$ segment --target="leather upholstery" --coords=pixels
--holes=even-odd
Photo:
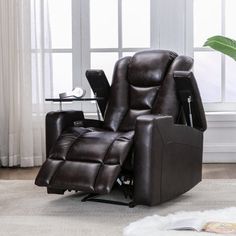
[[[179,98],[178,100],[176,91],[175,82],[173,76],[175,71],[187,71],[191,70],[193,63],[193,59],[189,57],[183,56],[178,56],[173,62],[170,66],[165,78],[165,79],[161,87],[157,98],[155,104],[153,104],[152,113],[155,114],[162,114],[169,115],[173,117],[175,123],[180,122],[178,122],[180,118],[180,111],[181,113]]]
[[[134,132],[132,131],[124,133],[122,132],[115,132],[107,131],[97,128],[71,127],[59,137],[56,145],[41,169],[37,179],[37,184],[41,186],[53,186],[54,188],[63,189],[65,185],[69,189],[86,191],[87,192],[106,193],[110,192],[115,180],[121,169],[121,167],[129,151],[132,144],[133,136]],[[44,169],[50,169],[57,170],[53,175]]]
[[[150,50],[136,53],[133,57],[126,57],[117,61],[114,70],[110,94],[104,117],[104,122],[87,121],[80,112],[77,118],[81,127],[76,127],[65,125],[59,125],[68,129],[60,128],[59,132],[51,120],[45,127],[52,132],[55,128],[55,134],[50,149],[48,158],[40,170],[35,182],[38,186],[47,186],[50,193],[60,193],[66,190],[77,190],[92,193],[104,194],[110,192],[118,176],[128,171],[134,181],[134,201],[139,204],[154,205],[172,198],[188,190],[201,180],[202,136],[202,132],[182,125],[175,126],[174,124],[181,123],[181,106],[177,96],[173,75],[175,71],[189,71],[192,67],[193,61],[190,57],[180,56],[173,52],[162,50]],[[56,123],[62,123],[58,119],[59,115],[50,114]]]
[[[151,113],[152,106],[156,99],[161,85],[162,84],[170,65],[177,56],[178,55],[170,51],[160,51],[152,50],[154,51],[136,53],[133,57],[127,57],[120,60],[116,63],[111,90],[111,94],[113,95],[109,101],[104,121],[105,127],[114,131],[119,130],[125,131],[134,130],[135,121],[138,116]],[[188,65],[184,66],[188,68]]]
[[[73,111],[61,112],[49,112],[46,116],[46,156],[48,157],[50,151],[57,139],[61,134],[64,131],[68,128],[74,125],[74,121],[81,120],[85,119],[84,118],[83,112],[79,111],[75,111],[71,110]]]
[[[164,202],[185,192],[201,181],[202,159],[202,134],[199,130],[193,129],[187,126],[174,125],[173,117],[160,115],[145,115],[137,118],[135,131],[134,146],[134,200],[137,204],[154,205]]]

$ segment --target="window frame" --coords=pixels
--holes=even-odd
[[[130,52],[138,50],[150,49],[148,48],[122,48],[121,43],[119,42],[119,47],[117,48],[104,49],[100,48],[101,49],[90,48],[90,29],[89,25],[90,13],[89,11],[90,1],[86,0],[72,0],[72,49],[44,49],[42,53],[72,53],[72,62],[73,86],[79,86],[85,88],[88,92],[90,88],[85,77],[85,72],[90,66],[90,53],[97,52],[118,52],[119,58],[121,57],[123,52]],[[184,53],[194,58],[194,51],[200,50],[209,51],[213,51],[212,49],[204,48],[198,49],[193,47],[193,16],[194,12],[193,5],[193,0],[185,0],[184,6],[185,16],[184,14],[185,23],[184,32],[185,38]],[[150,48],[160,48],[161,43],[160,40],[160,16],[158,16],[157,11],[160,7],[161,1],[150,0]],[[215,102],[211,103],[204,103],[205,111],[235,111],[236,102]],[[83,109],[83,111],[90,113],[95,113],[96,107],[94,103],[88,102],[81,103],[80,101],[75,103],[67,103],[62,106],[68,109]],[[221,78],[222,82],[221,90],[224,90],[225,86],[225,75]],[[120,15],[122,6],[121,1],[123,0],[119,0]],[[54,109],[58,109],[58,103],[52,105]],[[225,56],[222,54],[222,62],[225,62]],[[119,41],[123,40],[122,36],[120,34]],[[225,96],[225,91],[222,91],[221,95]],[[119,19],[120,23],[121,26],[122,19]],[[37,50],[32,50],[32,52],[37,52]],[[119,31],[122,30],[119,26]],[[50,103],[50,110],[52,107]],[[220,0],[223,2],[226,0]],[[224,71],[225,69],[225,63],[224,66]]]
[[[225,101],[226,95],[226,56],[223,54],[221,54],[221,102],[204,102],[203,104],[206,112],[228,112],[235,111],[236,106],[236,102],[229,102]],[[186,53],[192,57],[194,58],[194,53],[197,52],[215,52],[214,50],[210,48],[200,47],[194,47],[194,14],[194,1],[196,0],[185,0],[186,2],[186,11],[185,9],[186,15]],[[222,7],[221,12],[221,35],[225,35],[225,31],[226,25],[225,18],[226,14],[225,9],[225,1],[227,0],[221,0]],[[194,67],[193,70],[194,72]]]
[[[130,48],[124,48],[122,45],[122,0],[117,0],[118,2],[118,48],[91,48],[90,45],[90,1],[86,0],[78,0],[76,1],[80,3],[81,17],[81,33],[82,37],[81,42],[81,53],[82,57],[81,62],[82,67],[81,74],[81,85],[87,92],[91,90],[89,85],[85,77],[85,71],[89,68],[94,69],[91,66],[91,53],[95,53],[110,52],[118,53],[118,59],[122,58],[122,54],[128,52],[132,52],[154,48],[158,48],[159,34],[157,24],[157,15],[155,10],[159,4],[154,0],[150,0],[150,47]],[[84,112],[95,112],[95,107],[94,102],[90,102],[81,105]],[[76,8],[73,9],[76,11]],[[71,0],[73,1],[77,0]]]
[[[35,54],[39,53],[42,55],[41,60],[42,67],[44,71],[44,55],[48,53],[52,55],[58,53],[70,53],[72,57],[72,81],[73,87],[80,86],[81,88],[82,80],[82,68],[80,65],[82,64],[81,47],[81,15],[77,13],[81,11],[81,0],[77,1],[78,0],[71,0],[71,5],[72,9],[71,14],[72,38],[72,44],[71,48],[49,48],[45,47],[45,42],[44,38],[45,36],[44,31],[45,23],[44,25],[45,17],[45,1],[43,0],[39,2],[40,12],[40,29],[41,33],[40,40],[41,46],[40,44],[40,49],[36,49],[32,48],[30,53]],[[63,107],[67,109],[77,109],[81,110],[82,107],[80,102],[72,103],[63,103]],[[44,106],[45,110],[48,111],[54,110],[58,110],[59,106],[59,103],[55,103],[51,102],[50,103],[46,102]],[[37,106],[33,105],[33,110],[37,111]],[[53,86],[51,86],[51,93],[53,97]],[[50,81],[51,85],[54,81]],[[44,97],[45,99],[49,97]],[[74,21],[73,19],[74,16]]]
[[[144,50],[152,48],[159,48],[160,46],[159,38],[160,34],[158,24],[158,18],[155,10],[159,7],[158,1],[154,0],[150,0],[150,47],[130,48],[122,48],[122,0],[118,0],[118,48],[90,48],[90,0],[71,0],[71,5],[72,9],[71,13],[72,35],[72,48],[55,48],[49,49],[45,47],[44,42],[44,1],[40,1],[41,13],[41,33],[42,31],[41,40],[41,48],[38,52],[38,49],[32,49],[32,53],[40,52],[42,55],[42,65],[44,65],[44,54],[49,53],[52,55],[54,53],[71,53],[72,57],[72,79],[73,87],[78,86],[84,88],[87,92],[86,96],[90,96],[89,92],[91,91],[90,87],[85,77],[85,73],[87,69],[91,68],[91,53],[98,52],[114,52],[118,53],[118,59],[121,58],[123,53],[128,52],[135,52],[140,50]],[[94,102],[76,102],[72,103],[64,103],[62,108],[69,109],[81,109],[85,112],[92,113],[96,113],[96,107]],[[55,103],[46,103],[45,107],[47,111],[52,110],[56,110],[59,108],[59,104]]]

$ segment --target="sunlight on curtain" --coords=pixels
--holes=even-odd
[[[44,94],[45,80],[50,86],[51,76],[51,60],[49,56],[42,53],[45,42],[49,48],[50,46],[49,24],[45,19],[43,28],[41,16],[47,16],[47,2],[39,0],[1,0],[0,3],[0,165],[5,166],[19,166],[24,167],[41,165],[45,157],[44,124]]]

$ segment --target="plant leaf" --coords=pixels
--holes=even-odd
[[[203,46],[208,46],[215,50],[220,52],[224,54],[229,56],[235,60],[236,60],[236,41],[232,39],[222,36],[214,36],[206,40]]]

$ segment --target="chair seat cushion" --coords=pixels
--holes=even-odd
[[[80,190],[78,191],[92,192],[102,194],[110,192],[114,183],[119,175],[122,166],[131,148],[133,140],[134,133],[133,131],[125,132],[115,132],[97,128],[72,127],[64,132],[59,138],[50,153],[49,157],[43,165],[36,179],[36,184],[42,186],[46,186],[59,189]]]

